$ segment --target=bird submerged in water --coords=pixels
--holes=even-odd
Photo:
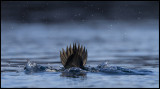
[[[73,67],[78,67],[82,69],[85,69],[84,65],[86,64],[87,60],[87,48],[86,50],[84,46],[84,49],[82,45],[81,44],[81,48],[79,43],[77,48],[76,43],[74,44],[73,42],[73,47],[72,49],[71,45],[70,45],[69,49],[67,45],[66,52],[62,47],[62,53],[60,50],[60,57],[62,64],[64,67],[65,68],[67,69]]]

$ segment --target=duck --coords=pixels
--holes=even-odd
[[[80,47],[80,44],[76,45],[76,43],[73,43],[73,45],[71,48],[71,43],[69,47],[67,45],[66,50],[66,52],[62,47],[62,50],[60,52],[60,58],[61,62],[65,69],[68,69],[72,67],[77,67],[83,69],[85,69],[85,67],[87,60],[88,55],[87,50],[88,49],[84,49],[86,48],[81,45]]]

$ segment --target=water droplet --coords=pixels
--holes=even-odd
[[[142,12],[140,11],[137,13],[142,14]]]
[[[139,20],[142,18],[140,17],[136,18]]]

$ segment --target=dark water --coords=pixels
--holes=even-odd
[[[8,23],[2,22],[1,25],[1,73],[1,86],[4,87],[159,87],[159,28],[157,20],[147,20],[142,23],[131,23],[107,21],[98,21],[79,23],[53,24],[24,24]],[[115,75],[103,73],[89,73],[84,77],[74,78],[66,77],[62,77],[60,72],[45,72],[29,74],[24,74],[24,67],[28,59],[35,62],[40,65],[47,66],[62,67],[60,60],[59,53],[62,48],[66,48],[66,46],[71,44],[74,42],[79,43],[86,47],[88,52],[88,57],[87,66],[95,67],[100,64],[106,61],[110,66],[118,66],[126,68],[140,69],[144,69],[152,72],[152,74],[140,75]]]

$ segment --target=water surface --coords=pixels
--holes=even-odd
[[[39,24],[41,23],[33,24],[26,24],[2,22],[1,25],[1,73],[1,86],[4,87],[67,87],[115,87],[159,87],[159,34],[158,21],[152,20],[148,20],[141,23],[127,23],[123,22],[103,21],[97,21],[81,23],[49,24]],[[62,48],[66,48],[66,46],[71,44],[74,42],[79,43],[86,47],[88,52],[88,57],[87,66],[91,66],[94,67],[106,61],[111,66],[118,66],[126,68],[143,69],[147,70],[152,71],[152,74],[146,75],[115,75],[103,73],[89,73],[84,77],[75,78],[67,77],[62,77],[60,72],[45,72],[29,74],[24,74],[24,66],[27,62],[26,58],[41,65],[46,66],[62,67],[60,60],[59,53]]]

